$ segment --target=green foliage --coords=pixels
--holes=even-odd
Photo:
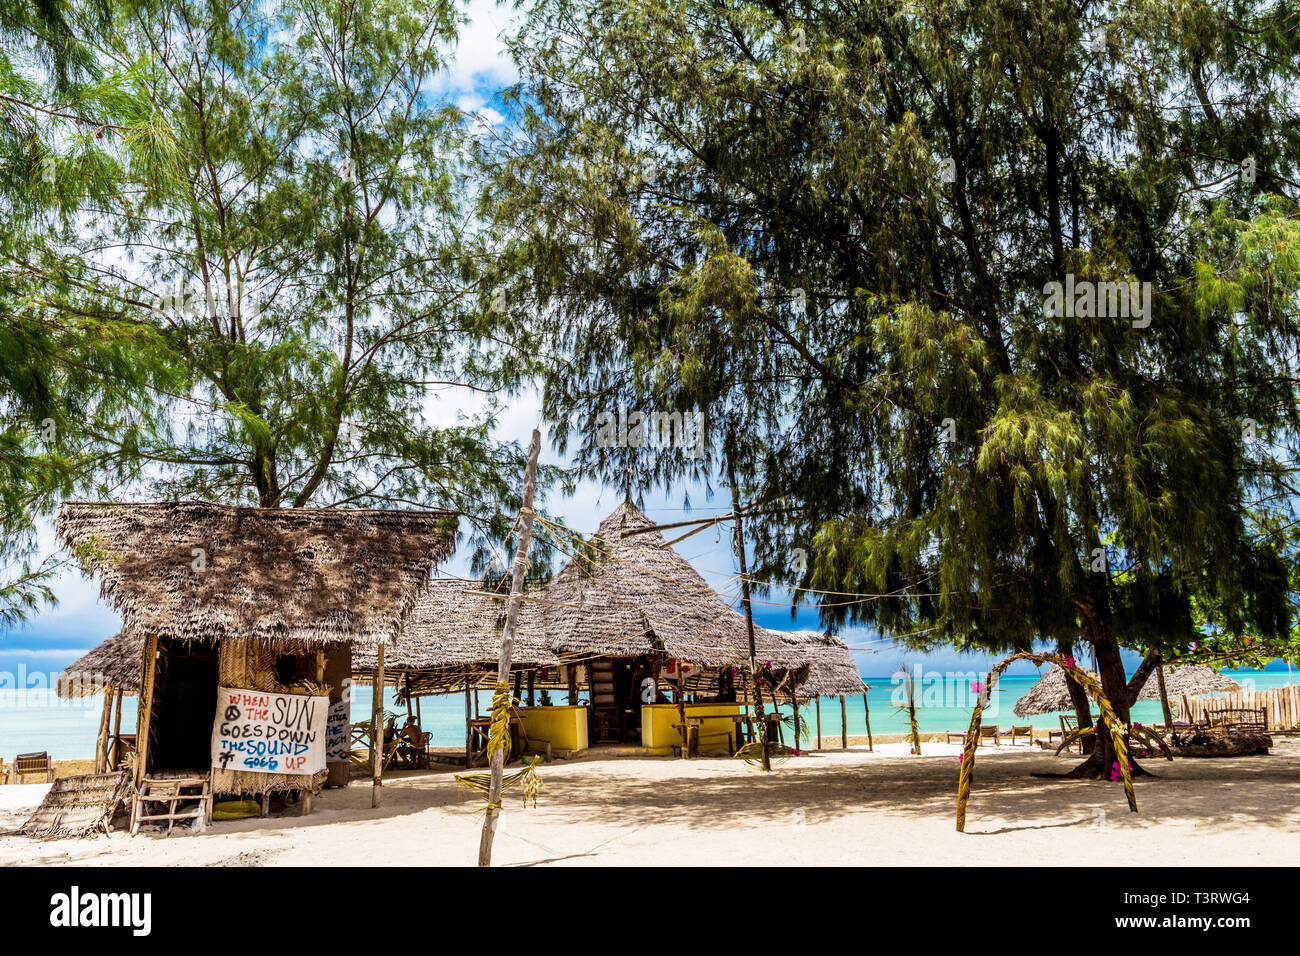
[[[942,644],[1001,651],[1076,638],[1182,654],[1211,627],[1275,644],[1289,635],[1290,522],[1298,417],[1296,381],[1300,137],[1295,119],[1300,36],[1290,5],[1141,2],[1130,4],[927,0],[797,4],[539,0],[513,49],[523,78],[512,100],[519,133],[480,154],[492,180],[481,207],[512,240],[498,267],[520,309],[537,309],[546,347],[564,357],[550,364],[545,403],[581,465],[629,488],[708,477],[733,464],[754,500],[787,502],[791,520],[756,524],[757,577],[888,598],[822,608],[826,625],[868,621],[918,647]],[[706,410],[710,458],[699,461],[598,446],[589,418],[617,402]],[[1151,282],[1150,315],[1049,314],[1045,286],[1069,275],[1079,282]],[[796,546],[811,558],[801,580],[788,569]]]

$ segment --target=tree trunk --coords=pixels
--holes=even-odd
[[[1082,729],[1094,725],[1090,707],[1090,701],[1087,691],[1074,681],[1067,679],[1066,683],[1072,706],[1076,715],[1077,726]],[[1087,737],[1081,742],[1084,755],[1090,755],[1095,747],[1095,737]],[[1059,646],[1060,652],[1065,655],[1073,655],[1073,645],[1063,642]]]
[[[1130,721],[1130,710],[1132,695],[1124,670],[1119,644],[1106,624],[1094,618],[1088,624],[1087,637],[1094,647],[1102,689],[1121,725],[1126,728]],[[1072,778],[1110,780],[1116,756],[1110,735],[1099,716],[1094,748],[1085,761],[1067,775]],[[1133,767],[1132,775],[1137,776],[1146,774],[1129,754],[1129,762]]]

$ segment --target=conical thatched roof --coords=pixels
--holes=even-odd
[[[837,637],[812,631],[782,633],[782,637],[796,645],[809,662],[809,676],[798,688],[799,697],[830,696],[860,694],[864,689],[864,683],[856,663],[844,642]]]
[[[1073,709],[1064,672],[1059,665],[1052,665],[1048,672],[1030,688],[1028,692],[1019,699],[1013,709],[1014,715],[1022,717],[1060,711],[1068,711]],[[1097,674],[1092,674],[1095,680]]]
[[[395,641],[434,567],[454,548],[455,517],[448,512],[328,509],[261,509],[183,502],[140,504],[65,504],[59,513],[58,532],[65,543],[80,550],[87,566],[101,577],[101,596],[123,614],[125,631],[184,640],[211,640],[232,636],[274,641],[375,643]]]
[[[553,650],[566,654],[627,656],[658,652],[706,666],[737,665],[748,661],[748,638],[744,616],[733,605],[720,598],[689,563],[669,547],[648,518],[630,503],[623,503],[603,521],[590,543],[595,550],[590,556],[570,561],[552,580],[545,591],[545,621]],[[756,627],[755,640],[759,662],[771,661],[776,668],[806,664],[795,646],[781,639],[779,633]]]
[[[119,690],[128,695],[135,695],[139,692],[144,646],[144,636],[123,631],[93,648],[63,671],[58,677],[57,692],[60,697],[81,697],[94,695],[108,688]]]
[[[1180,665],[1166,665],[1165,670],[1165,678],[1167,693],[1170,700],[1175,700],[1182,695],[1190,695],[1219,691],[1231,691],[1240,689],[1240,684],[1206,665],[1196,664],[1182,664]],[[1149,677],[1138,696],[1138,700],[1158,700],[1160,696],[1159,691],[1159,682],[1154,672]]]
[[[507,611],[507,599],[480,597],[466,592],[483,592],[482,582],[456,579],[435,579],[420,597],[397,644],[385,648],[385,666],[404,669],[420,669],[469,664],[497,664]],[[516,664],[536,667],[559,666],[559,657],[548,647],[541,605],[525,601],[521,605],[514,641],[512,660]],[[354,670],[372,669],[378,664],[375,648],[358,648],[352,653]]]
[[[1049,671],[1022,696],[1013,709],[1016,716],[1021,717],[1074,709],[1069,697],[1064,671],[1057,665],[1053,665]],[[1181,695],[1238,689],[1239,684],[1203,664],[1166,665],[1165,671],[1167,692],[1171,700]],[[1159,683],[1153,671],[1138,696],[1137,700],[1159,700]]]

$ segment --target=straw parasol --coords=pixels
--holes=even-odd
[[[792,653],[807,660],[809,667],[808,677],[798,686],[798,696],[803,697],[850,695],[862,694],[864,688],[863,681],[856,663],[844,642],[836,637],[814,631],[781,632],[783,639],[795,646],[796,650]]]
[[[102,642],[66,668],[57,679],[57,692],[60,697],[69,698],[93,696],[106,689],[120,691],[125,695],[135,696],[139,693],[144,640],[143,635],[125,630]]]
[[[1165,666],[1165,679],[1168,697],[1173,700],[1183,695],[1190,696],[1203,693],[1240,690],[1240,684],[1206,665],[1198,664],[1174,664]],[[1148,678],[1137,698],[1139,700],[1160,700],[1159,683],[1154,673]]]
[[[687,561],[667,545],[648,517],[632,504],[623,502],[603,521],[585,553],[576,554],[545,588],[545,621],[552,648],[561,654],[580,656],[631,656],[658,653],[708,667],[744,665],[750,656],[745,616],[717,594]],[[799,645],[784,640],[780,633],[755,626],[755,644],[759,663],[771,662],[777,669],[798,668],[800,681],[808,662]]]
[[[66,503],[59,513],[58,532],[63,541],[81,555],[84,565],[100,577],[102,598],[123,614],[126,631],[185,641],[216,640],[229,636],[279,642],[376,644],[396,640],[434,566],[454,548],[456,516],[442,511],[319,509],[267,509],[225,506],[199,502],[133,504]]]
[[[1018,700],[1013,709],[1013,713],[1019,717],[1023,717],[1073,709],[1064,672],[1060,666],[1054,664],[1044,676],[1038,681]],[[1096,681],[1096,673],[1088,672]]]
[[[1054,666],[1020,698],[1013,709],[1016,716],[1022,717],[1073,709],[1063,671],[1058,665]],[[1185,664],[1166,666],[1166,683],[1169,697],[1239,689],[1238,683],[1204,665]],[[1159,687],[1153,671],[1138,696],[1137,700],[1160,700]],[[1095,680],[1096,675],[1089,671]]]

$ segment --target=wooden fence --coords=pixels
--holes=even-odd
[[[1258,691],[1245,689],[1210,696],[1200,695],[1191,698],[1183,697],[1178,706],[1179,719],[1187,721],[1189,712],[1193,721],[1205,720],[1209,712],[1220,709],[1252,708],[1265,710],[1269,730],[1288,730],[1300,727],[1300,685],[1294,685]]]

